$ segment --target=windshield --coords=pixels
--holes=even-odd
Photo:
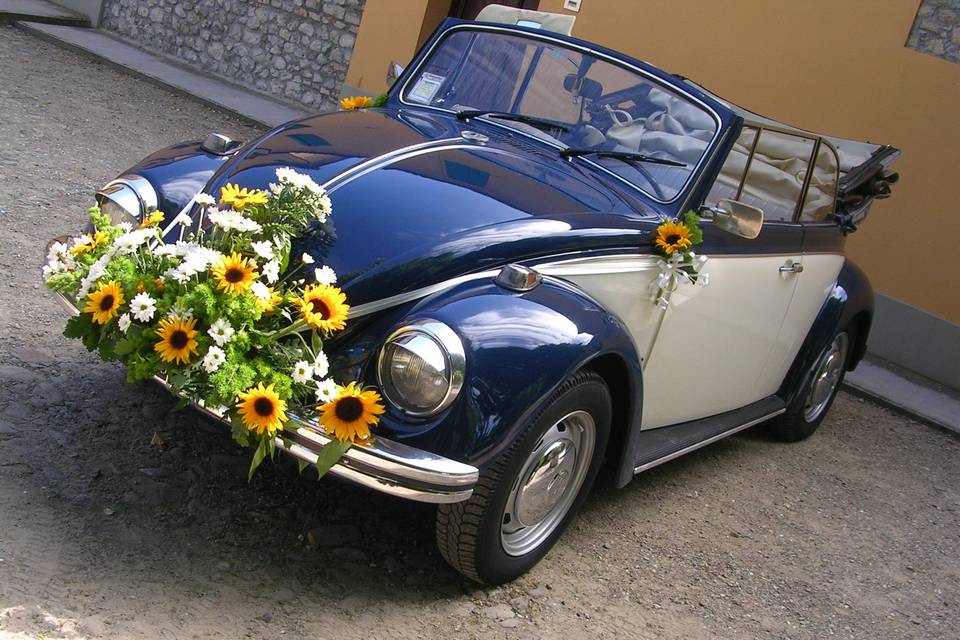
[[[471,29],[452,30],[435,48],[404,87],[401,98],[404,102],[459,111],[467,110],[493,112],[485,117],[569,148],[633,153],[670,161],[681,166],[626,161],[621,157],[576,154],[584,160],[597,163],[663,202],[673,199],[683,188],[716,133],[716,121],[704,108],[639,73],[566,46],[529,37]],[[495,117],[497,112],[530,117],[544,122],[520,122]]]

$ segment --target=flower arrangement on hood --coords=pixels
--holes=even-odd
[[[128,382],[160,376],[185,401],[194,402],[218,412],[232,425],[232,435],[239,444],[255,448],[249,476],[267,456],[273,457],[277,440],[298,428],[288,411],[293,408],[317,411],[319,421],[332,440],[318,470],[322,476],[353,444],[365,440],[384,410],[377,392],[350,381],[340,385],[332,379],[322,340],[345,327],[349,310],[345,295],[336,285],[336,273],[306,253],[291,257],[291,243],[311,225],[326,223],[333,211],[326,191],[308,176],[282,167],[267,191],[226,184],[217,200],[203,192],[192,198],[198,210],[194,220],[184,210],[163,229],[165,215],[151,211],[137,230],[127,223],[115,224],[95,206],[89,210],[90,231],[69,241],[52,243],[43,271],[47,287],[74,300],[80,312],[66,323],[65,336],[78,339],[104,360],[126,364]],[[165,244],[162,238],[179,229],[177,242]]]
[[[706,256],[697,255],[692,248],[702,242],[702,232],[699,226],[697,213],[689,211],[678,219],[664,221],[656,229],[653,240],[654,248],[664,256],[659,265],[660,271],[650,286],[651,300],[662,309],[666,309],[669,305],[670,294],[682,283],[693,284],[703,287],[709,285],[709,273],[700,273],[707,260]]]

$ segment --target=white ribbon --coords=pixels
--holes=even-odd
[[[659,273],[650,285],[651,299],[661,309],[666,310],[669,305],[670,294],[677,289],[680,284],[690,284],[705,287],[709,285],[709,274],[700,272],[708,259],[706,256],[698,256],[692,252],[686,257],[681,252],[675,252],[669,258],[660,260],[659,266]]]

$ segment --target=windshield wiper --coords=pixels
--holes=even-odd
[[[629,163],[640,162],[687,168],[685,163],[675,161],[651,156],[635,152],[615,151],[609,151],[590,149],[567,148],[560,151],[560,155],[567,158],[588,155],[595,155],[599,157],[607,157],[621,160]]]
[[[557,130],[563,132],[569,132],[569,128],[563,124],[547,119],[515,113],[489,110],[461,110],[456,112],[456,116],[458,120],[465,121],[480,116],[488,116],[501,119],[515,121],[530,125],[542,129]]]

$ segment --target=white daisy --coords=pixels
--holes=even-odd
[[[333,285],[337,280],[337,276],[333,269],[326,265],[322,267],[315,269],[314,274],[316,282],[322,285]]]
[[[184,243],[178,248],[178,253],[183,256],[183,262],[180,267],[181,271],[193,274],[202,272],[207,269],[221,257],[221,252],[195,244]]]
[[[274,256],[274,249],[272,243],[268,241],[255,241],[251,242],[251,246],[256,254],[267,260],[271,260]]]
[[[230,210],[212,209],[207,214],[209,221],[215,225],[227,230],[236,230],[242,232],[257,232],[261,230],[261,226],[256,222],[245,217],[239,212]]]
[[[145,228],[129,232],[117,238],[114,242],[114,246],[117,252],[122,255],[126,255],[132,253],[147,241],[156,236],[156,231],[152,228]]]
[[[182,226],[187,227],[191,226],[193,222],[192,218],[185,212],[182,212],[174,218],[173,223],[178,224]]]
[[[313,264],[315,261],[313,257],[309,254],[305,252],[302,255],[301,259],[303,263],[309,265],[309,264]]]
[[[54,242],[49,246],[47,257],[47,261],[51,263],[57,261],[64,261],[69,255],[67,245],[61,242]]]
[[[151,297],[147,292],[140,292],[130,301],[130,309],[132,314],[135,319],[141,322],[149,322],[153,317],[156,311],[156,300]]]
[[[266,285],[259,281],[255,281],[251,286],[251,291],[253,295],[259,299],[266,300],[271,298],[271,293],[270,288]]]
[[[194,202],[202,206],[212,206],[216,204],[216,200],[210,195],[202,192],[197,194],[194,198]]]
[[[131,318],[129,313],[124,313],[119,317],[118,321],[118,325],[121,331],[126,334],[131,324]]]
[[[94,283],[106,274],[106,268],[113,257],[112,249],[106,253],[90,266],[87,275],[81,281],[80,289],[78,295],[82,297],[87,295],[90,289]]]
[[[277,281],[279,277],[279,264],[276,260],[272,260],[264,264],[262,268],[262,273],[268,282],[273,283]]]
[[[207,373],[213,373],[219,369],[226,359],[224,350],[217,346],[211,346],[208,350],[202,361],[202,366]]]
[[[191,269],[189,265],[182,264],[175,268],[168,269],[163,275],[181,284],[187,283],[196,272]]]
[[[314,361],[313,366],[314,376],[318,378],[322,378],[326,377],[329,371],[329,364],[327,356],[324,352],[320,351]]]
[[[134,228],[131,222],[123,221],[115,225],[126,233],[128,233]]]
[[[295,383],[301,384],[305,384],[313,378],[313,367],[306,360],[302,360],[295,363],[293,367],[292,378]]]
[[[326,404],[336,398],[338,386],[332,379],[329,378],[318,381],[315,393],[317,401],[322,404]]]
[[[230,341],[235,332],[229,322],[223,318],[220,318],[213,323],[208,331],[208,333],[217,345],[221,347]]]

